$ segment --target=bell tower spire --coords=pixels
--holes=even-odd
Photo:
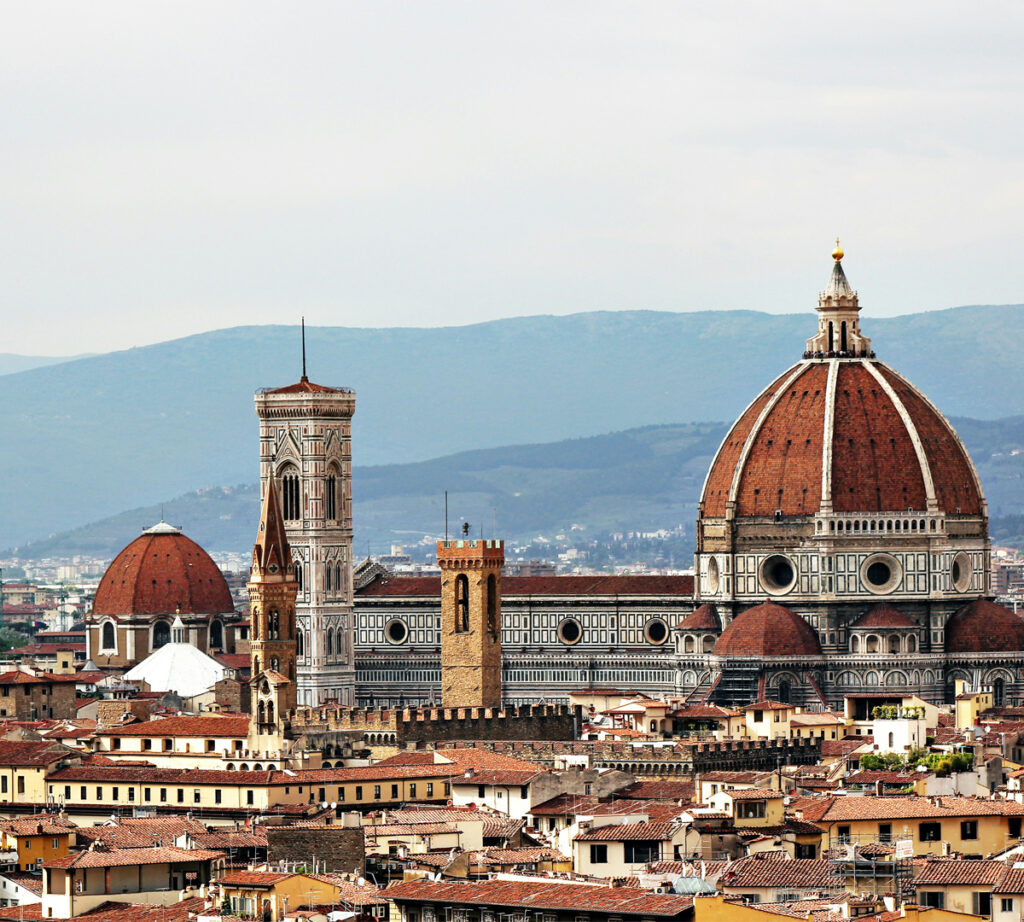
[[[831,275],[825,290],[819,294],[817,311],[818,315],[818,330],[815,336],[807,340],[804,358],[832,358],[873,357],[870,340],[861,334],[859,324],[859,300],[857,292],[850,286],[842,266],[842,260],[845,255],[837,237],[835,249],[831,253],[834,263]]]

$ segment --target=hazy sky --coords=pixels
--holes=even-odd
[[[438,325],[528,314],[623,308],[809,310],[827,278],[834,236],[842,236],[848,274],[868,314],[892,314],[965,304],[1023,302],[1024,3],[691,3],[425,2],[383,3],[76,2],[3,2],[0,33],[0,351],[46,354],[105,351],[237,324],[297,321],[336,325]]]

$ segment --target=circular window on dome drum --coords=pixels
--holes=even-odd
[[[655,645],[660,645],[665,643],[669,635],[668,627],[665,621],[659,618],[654,618],[647,622],[644,632],[644,636],[648,643]]]
[[[716,557],[710,557],[707,565],[706,588],[708,592],[713,594],[718,592],[720,579],[718,562]]]
[[[582,637],[582,627],[579,621],[574,618],[567,618],[558,625],[558,638],[563,644],[570,645],[578,644]]]
[[[385,627],[385,635],[388,642],[394,644],[400,644],[405,643],[409,635],[408,627],[405,622],[399,619],[389,620]]]
[[[860,568],[862,582],[869,591],[875,594],[886,594],[895,590],[902,578],[902,570],[898,560],[893,556],[886,554],[876,554],[865,559]]]
[[[771,555],[763,561],[760,568],[760,579],[762,586],[771,594],[783,594],[789,592],[795,585],[797,578],[797,570],[794,562],[789,558],[783,555]]]
[[[955,555],[951,568],[951,578],[954,590],[960,593],[967,592],[970,588],[972,579],[973,571],[971,560],[968,554],[961,552]]]

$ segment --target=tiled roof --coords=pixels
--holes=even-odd
[[[198,821],[191,818],[170,816],[141,818],[127,817],[121,818],[116,824],[84,827],[78,831],[78,840],[86,842],[100,840],[106,845],[118,848],[150,848],[157,844],[169,845],[186,832],[193,834],[206,834],[206,827]]]
[[[712,771],[704,773],[699,776],[701,782],[711,782],[739,784],[756,784],[762,781],[771,780],[772,772],[746,771],[726,771]]]
[[[64,834],[78,829],[76,824],[58,814],[50,814],[43,813],[35,815],[0,820],[0,829],[13,836],[52,835]]]
[[[488,785],[513,787],[527,785],[544,772],[536,768],[529,771],[499,770],[475,770],[467,777],[455,777],[452,782],[453,786],[460,785]]]
[[[720,877],[719,884],[725,888],[764,888],[811,889],[845,885],[844,878],[836,873],[834,864],[827,859],[802,859],[782,860],[775,858],[766,859],[756,856],[735,861]]]
[[[12,882],[18,886],[35,894],[41,896],[43,888],[42,876],[25,871],[6,871],[1,874],[7,880]]]
[[[660,841],[668,841],[672,837],[675,827],[670,823],[642,823],[613,823],[592,828],[577,835],[576,840],[585,842],[596,841],[630,841],[637,840]]]
[[[688,801],[693,797],[695,789],[694,781],[669,781],[639,781],[615,792],[612,796],[616,799],[651,800],[679,800]]]
[[[691,597],[693,592],[693,577],[646,575],[622,576],[593,575],[587,576],[522,577],[517,576],[503,577],[501,583],[502,596],[507,598],[527,596],[673,596]],[[421,596],[425,597],[440,596],[440,577],[384,577],[375,580],[356,592],[356,596]]]
[[[848,755],[865,744],[872,742],[872,737],[847,737],[837,740],[821,740],[821,755],[824,757],[832,757]]]
[[[218,882],[224,886],[239,887],[271,887],[277,883],[295,876],[291,873],[242,870],[229,873],[219,878]]]
[[[449,768],[442,763],[451,762],[456,772],[463,772],[468,769],[479,770],[499,770],[537,772],[537,767],[535,763],[499,753],[473,747],[453,747],[436,750],[437,762],[441,768]],[[374,766],[389,767],[393,765],[424,764],[409,761],[410,753],[400,753],[395,756],[378,761]]]
[[[200,896],[165,905],[152,905],[111,902],[104,903],[90,911],[76,915],[74,919],[89,922],[189,922],[205,909],[206,900]],[[33,922],[40,919],[42,903],[7,907],[0,909],[0,919],[16,922]]]
[[[309,381],[307,377],[303,375],[299,382],[277,388],[269,389],[264,393],[273,394],[295,394],[324,393],[343,394],[348,392],[346,390],[317,384]]]
[[[676,625],[678,630],[709,631],[717,633],[721,631],[721,624],[715,604],[703,604],[698,607],[688,616]]]
[[[178,609],[185,614],[234,613],[234,604],[224,576],[210,557],[199,545],[181,533],[143,533],[117,555],[104,574],[97,588],[93,603],[93,616],[165,613],[171,615]]]
[[[854,628],[861,629],[874,628],[892,628],[915,629],[919,626],[909,617],[888,603],[882,602],[875,605],[850,626]]]
[[[848,774],[845,780],[847,786],[862,784],[874,784],[878,783],[903,786],[914,783],[923,775],[918,773],[909,773],[881,770],[862,770]]]
[[[97,731],[97,736],[112,737],[173,737],[177,736],[200,737],[224,737],[243,738],[247,737],[249,728],[249,716],[228,714],[227,715],[193,716],[185,715],[151,720],[115,728],[107,728]]]
[[[368,825],[363,827],[365,838],[376,838],[392,836],[417,835],[421,836],[430,835],[455,834],[460,831],[457,825],[442,823],[431,824],[427,823],[410,824],[386,823],[387,824]]]
[[[803,819],[816,823],[862,820],[879,820],[909,818],[942,818],[973,817],[991,815],[1024,815],[1024,805],[1011,801],[992,801],[961,797],[942,797],[934,798],[911,796],[898,796],[876,797],[849,796],[845,797],[826,797],[803,806]]]
[[[39,742],[11,740],[0,740],[0,766],[45,766],[74,754],[73,751],[53,741],[43,741]]]
[[[537,910],[575,910],[588,909],[594,912],[644,916],[681,917],[690,912],[693,902],[691,898],[674,895],[659,895],[643,889],[541,881],[485,881],[470,883],[437,882],[421,879],[393,884],[384,891],[390,899],[465,905],[505,906]]]
[[[470,852],[469,857],[471,862],[475,864],[505,866],[512,864],[531,864],[547,860],[571,860],[555,848],[545,847],[529,847],[516,849],[489,848]]]
[[[1003,874],[994,889],[994,892],[1000,894],[1024,894],[1024,869],[1011,867],[1005,869]]]
[[[687,704],[671,712],[672,718],[688,719],[699,719],[703,718],[722,719],[739,716],[741,712],[715,705]]]
[[[768,789],[755,788],[753,789],[735,789],[724,792],[734,800],[747,801],[778,799],[782,799],[784,796],[782,792],[776,790]]]
[[[96,848],[92,850],[79,852],[62,858],[53,859],[44,863],[44,868],[91,868],[114,867],[213,860],[224,857],[222,852],[197,849],[188,850],[171,846],[144,848]]]
[[[916,868],[914,876],[914,886],[970,885],[990,885],[999,880],[1008,867],[1005,863],[991,860],[972,860],[968,861],[950,858],[930,858]]]
[[[743,711],[764,710],[793,710],[793,706],[780,702],[768,699],[763,699],[744,707]]]
[[[987,653],[1024,651],[1024,619],[1006,608],[984,599],[979,599],[957,611],[947,624],[945,648],[948,653]]]
[[[740,613],[730,622],[716,642],[713,651],[716,656],[745,657],[805,656],[814,658],[822,656],[817,634],[803,618],[786,608],[773,602],[767,601]]]

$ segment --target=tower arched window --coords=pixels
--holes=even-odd
[[[276,656],[270,659],[270,669],[274,671],[279,671],[279,660]]]
[[[112,621],[108,621],[103,624],[101,632],[101,649],[105,651],[112,651],[116,650],[116,642],[114,625]]]
[[[266,707],[264,701],[260,700],[257,707],[257,721],[260,725],[266,723]]]
[[[300,480],[298,472],[294,467],[288,466],[281,472],[281,487],[283,514],[286,521],[296,521],[300,519]]]
[[[303,587],[303,565],[299,562],[294,562],[294,569],[295,577],[299,591],[302,591]]]
[[[273,724],[275,718],[275,712],[274,705],[273,701],[268,701],[266,710],[267,712],[267,723]]]
[[[333,591],[333,580],[334,570],[332,565],[328,564],[326,568],[325,583],[325,588],[327,592]]]
[[[498,627],[498,598],[497,581],[496,577],[493,573],[488,576],[487,585],[487,630],[491,633],[497,633]]]
[[[153,641],[152,646],[154,650],[159,648],[169,643],[171,639],[170,625],[165,621],[157,621],[154,626],[153,631]]]
[[[469,583],[467,575],[460,574],[456,577],[455,590],[455,632],[469,632]]]
[[[330,657],[333,656],[334,636],[333,630],[329,629],[326,634],[325,643],[325,648],[326,656]]]
[[[332,470],[325,479],[324,489],[325,503],[325,517],[329,520],[333,520],[337,519],[337,479],[335,474]]]
[[[268,632],[267,639],[275,640],[280,638],[280,616],[277,609],[271,609],[268,615]]]
[[[303,631],[299,630],[296,634],[296,652],[299,657],[305,657],[305,652],[304,648],[305,644]]]
[[[216,649],[221,649],[223,646],[223,627],[222,622],[218,619],[214,619],[210,625],[210,647]]]

